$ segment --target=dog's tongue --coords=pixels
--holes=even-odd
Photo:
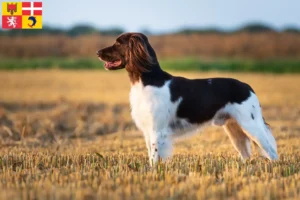
[[[105,62],[104,66],[107,67],[111,67],[113,64],[113,62]]]
[[[115,61],[113,62],[105,62],[104,66],[108,68],[115,67],[121,64],[121,61]]]

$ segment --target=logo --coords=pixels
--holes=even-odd
[[[34,25],[35,27],[36,22],[37,22],[35,17],[33,16],[31,16],[27,19],[33,22],[30,24],[27,25],[32,28]]]
[[[28,15],[32,16],[37,15],[42,15],[42,2],[22,2],[22,15]]]
[[[41,1],[39,2],[2,2],[2,29],[42,29],[42,14],[43,12],[42,3]]]
[[[9,27],[16,28],[17,24],[17,17],[11,16],[13,17],[7,17],[7,24]]]
[[[15,12],[17,12],[17,3],[15,4],[11,3],[7,3],[7,12],[10,12],[12,16],[14,13]]]

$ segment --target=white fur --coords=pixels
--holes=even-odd
[[[252,91],[249,98],[240,104],[233,104],[227,105],[224,109],[235,119],[246,135],[260,147],[262,155],[272,160],[274,159],[278,159],[276,142],[269,128],[265,125],[262,114],[259,102],[257,97]],[[252,112],[254,119],[250,116]]]
[[[167,81],[164,86],[160,88],[149,86],[144,87],[141,82],[137,83],[132,86],[130,94],[131,112],[132,117],[135,122],[137,126],[144,134],[145,139],[148,151],[149,158],[151,164],[152,162],[156,163],[160,157],[165,159],[171,156],[172,152],[172,141],[170,137],[172,133],[168,126],[171,119],[174,118],[180,100],[175,103],[170,103],[171,95],[170,97],[169,85],[170,81]]]
[[[150,164],[154,164],[161,158],[164,160],[172,156],[173,139],[186,134],[196,132],[207,124],[212,124],[220,126],[223,126],[231,139],[233,144],[243,158],[248,158],[251,152],[250,145],[250,139],[254,141],[262,150],[262,154],[270,159],[277,159],[277,151],[275,139],[269,129],[265,126],[258,100],[255,94],[251,93],[250,97],[240,104],[233,104],[229,103],[219,110],[212,119],[205,123],[201,124],[192,124],[187,121],[188,120],[176,118],[176,113],[178,106],[182,100],[180,97],[174,104],[171,100],[169,85],[171,81],[167,81],[162,87],[145,86],[140,82],[133,84],[130,93],[131,115],[137,126],[143,133],[145,138]],[[232,126],[227,124],[229,120],[221,118],[225,113],[232,117],[236,124]],[[177,122],[179,128],[171,129],[170,127],[170,123]],[[254,121],[251,117],[251,112],[254,116]],[[239,126],[241,129],[237,130]]]

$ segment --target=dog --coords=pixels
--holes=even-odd
[[[250,158],[251,154],[251,140],[259,147],[262,156],[274,161],[278,158],[276,141],[263,117],[259,101],[253,89],[247,84],[235,79],[228,78],[190,79],[174,76],[162,70],[160,66],[155,52],[145,35],[141,33],[124,33],[118,37],[113,45],[97,51],[97,55],[100,60],[105,62],[104,67],[108,70],[116,70],[125,68],[128,73],[131,84],[130,98],[131,112],[132,117],[138,129],[143,132],[148,152],[150,165],[155,165],[160,159],[165,160],[172,156],[173,142],[175,138],[199,131],[203,126],[210,125],[222,126],[229,137],[234,147],[238,152],[243,160]]]

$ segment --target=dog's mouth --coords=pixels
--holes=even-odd
[[[107,69],[111,69],[120,67],[120,66],[122,62],[121,60],[117,60],[117,61],[108,62],[108,61],[104,63],[104,67]]]
[[[105,69],[110,70],[114,70],[123,68],[121,66],[122,62],[121,60],[109,61],[105,61],[103,60],[99,57],[100,60],[104,62],[104,65]]]

